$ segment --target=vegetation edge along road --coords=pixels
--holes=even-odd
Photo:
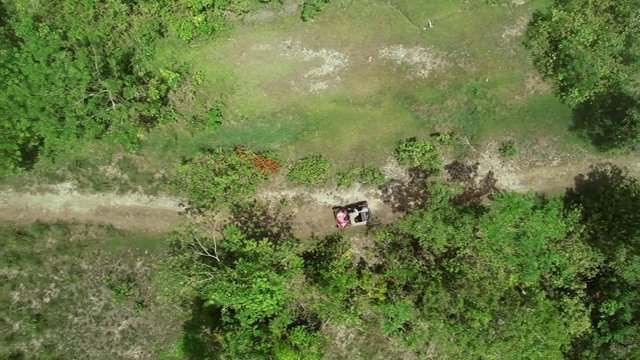
[[[67,183],[48,187],[46,191],[40,191],[36,193],[24,193],[7,190],[0,192],[0,219],[25,223],[37,220],[48,221],[63,220],[112,225],[117,228],[126,230],[159,233],[168,232],[182,220],[180,214],[185,208],[181,199],[162,196],[152,196],[135,193],[120,194],[112,193],[81,193],[74,190],[72,184]],[[565,166],[541,166],[526,168],[513,175],[517,181],[503,184],[504,190],[556,193],[574,186],[574,178],[580,174],[587,173],[592,164],[584,162]],[[258,200],[276,201],[282,198],[292,198],[299,196],[309,203],[319,205],[316,211],[320,213],[325,212],[330,215],[329,207],[342,202],[354,201],[365,195],[376,208],[376,215],[385,218],[392,217],[388,206],[384,204],[380,193],[373,188],[363,191],[359,188],[349,196],[349,192],[333,188],[328,188],[312,191],[300,188],[290,188],[285,191],[278,189],[267,190],[257,195]],[[628,156],[609,161],[601,161],[628,168],[630,174],[636,177],[640,175],[640,160],[635,156]],[[320,215],[320,221],[330,225],[326,218]],[[304,226],[299,221],[305,221],[298,219],[298,226]],[[485,171],[497,171],[493,167]],[[499,186],[502,179],[497,179]],[[324,224],[313,224],[317,227]],[[337,203],[330,204],[332,200]]]

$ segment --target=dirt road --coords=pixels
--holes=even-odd
[[[63,183],[36,193],[24,193],[7,190],[0,192],[0,219],[15,221],[21,223],[26,223],[36,221],[73,220],[81,222],[91,222],[112,225],[117,228],[126,229],[134,231],[157,232],[165,232],[180,221],[179,213],[182,209],[179,200],[165,197],[155,197],[138,194],[119,195],[114,193],[88,194],[80,193],[74,189],[73,184]]]
[[[139,194],[127,194],[121,195],[112,193],[92,194],[81,193],[75,190],[71,183],[57,185],[36,193],[23,193],[7,190],[0,192],[0,219],[26,223],[34,221],[72,220],[114,225],[114,227],[128,230],[160,233],[167,232],[181,221],[180,213],[183,209],[180,199],[165,197],[156,197]],[[271,185],[258,191],[257,199],[274,204],[281,204],[285,210],[295,213],[295,231],[298,235],[323,234],[333,230],[333,221],[330,209],[334,205],[367,199],[375,213],[384,222],[389,222],[400,215],[392,213],[391,207],[382,201],[382,194],[377,189],[356,187],[344,190],[332,189],[311,191],[300,188],[292,188],[282,183],[278,185]],[[477,159],[480,163],[479,174],[481,176],[492,170],[498,180],[498,187],[509,190],[522,191],[531,190],[539,192],[557,192],[573,186],[575,175],[588,172],[589,168],[597,159],[589,158],[579,162],[568,164],[549,164],[545,166],[535,166],[523,167],[490,154],[479,154]],[[627,167],[632,175],[640,177],[640,158],[635,156],[617,158],[613,163],[617,165]],[[391,178],[402,178],[405,174],[396,166],[388,166],[382,169]]]
[[[640,178],[640,156],[635,154],[613,158],[608,158],[587,153],[565,154],[552,152],[545,154],[536,153],[536,149],[530,149],[528,154],[524,154],[516,159],[505,159],[500,156],[496,144],[493,144],[476,156],[474,160],[478,162],[480,175],[485,174],[489,171],[494,172],[498,187],[502,189],[516,191],[532,191],[546,193],[555,193],[563,191],[574,186],[576,176],[588,173],[591,166],[601,163],[611,163],[620,167],[626,168],[631,176]]]
[[[8,190],[0,192],[0,219],[26,223],[38,220],[46,221],[67,220],[91,223],[109,224],[117,228],[135,231],[162,233],[169,231],[174,226],[180,223],[182,218],[180,214],[184,209],[183,200],[166,197],[156,197],[139,194],[119,194],[109,193],[93,194],[79,193],[70,182],[50,187],[36,193],[25,193]],[[348,190],[326,190],[310,191],[300,188],[288,188],[272,186],[258,190],[257,200],[273,204],[287,204],[282,210],[295,213],[295,233],[299,235],[322,234],[333,230],[333,221],[330,209],[333,206],[362,199],[368,199],[371,206],[384,221],[390,221],[394,215],[388,205],[382,202],[378,189],[362,189],[357,186]]]

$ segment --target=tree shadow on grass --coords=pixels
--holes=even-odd
[[[204,306],[204,301],[200,299],[195,299],[191,306],[191,317],[183,325],[182,337],[179,342],[179,346],[183,353],[185,359],[201,360],[202,359],[217,359],[222,352],[222,348],[220,343],[216,341],[217,336],[221,336],[222,322],[221,318],[222,316],[220,309],[211,306],[207,307]]]
[[[575,188],[566,190],[565,203],[570,207],[579,207],[582,212],[583,221],[589,229],[589,240],[591,244],[606,254],[612,254],[618,251],[619,246],[625,246],[628,241],[640,242],[640,185],[636,179],[628,175],[627,170],[609,163],[592,166],[591,171],[586,174],[581,174],[575,177]],[[640,256],[640,246],[633,246],[634,252]]]
[[[484,177],[480,178],[478,174],[479,163],[467,164],[457,161],[455,161],[445,166],[445,170],[451,182],[458,183],[463,187],[464,191],[453,199],[453,204],[459,206],[480,204],[483,200],[497,193],[499,190],[496,185],[497,181],[493,172],[487,173]],[[394,212],[405,212],[421,208],[428,202],[427,181],[430,175],[424,171],[414,170],[410,170],[408,181],[392,180],[387,184],[380,187],[383,197],[383,201],[391,206]]]
[[[288,239],[293,238],[293,228],[292,221],[294,216],[290,213],[286,213],[271,208],[254,200],[249,203],[240,204],[232,206],[231,211],[232,215],[229,223],[238,226],[247,237],[257,240],[267,238],[274,242],[280,239]]]
[[[420,208],[425,204],[428,199],[427,188],[427,181],[429,174],[423,171],[417,170],[410,170],[408,180],[404,181],[394,179],[385,185],[380,187],[382,194],[382,201],[391,206],[393,212],[405,212]]]
[[[463,187],[464,191],[453,199],[453,204],[458,206],[469,205],[478,205],[485,199],[495,194],[499,191],[496,185],[497,181],[493,172],[491,171],[481,178],[478,175],[479,163],[467,164],[457,161],[455,161],[445,166],[445,170],[451,182],[458,183]]]
[[[573,124],[570,131],[590,140],[596,148],[606,151],[637,147],[640,142],[640,101],[637,97],[625,90],[618,89],[597,95],[594,99],[578,105],[573,112]]]

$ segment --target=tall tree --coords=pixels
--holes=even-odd
[[[431,184],[429,203],[424,210],[413,212],[378,234],[378,246],[384,260],[383,273],[388,282],[388,303],[382,307],[384,333],[404,338],[409,344],[430,341],[434,335],[419,324],[444,324],[447,333],[456,334],[456,343],[461,354],[483,357],[493,354],[540,359],[560,358],[574,337],[584,334],[590,328],[589,315],[585,302],[584,279],[592,278],[600,260],[597,254],[579,240],[580,232],[578,213],[574,211],[565,212],[561,199],[544,199],[531,194],[506,193],[496,196],[491,205],[479,208],[451,207],[451,200],[457,195],[445,186]]]
[[[552,81],[558,94],[562,100],[572,106],[582,103],[611,88],[626,86],[638,71],[640,54],[640,0],[555,0],[551,7],[543,11],[535,13],[527,29],[525,44],[530,51],[535,65],[544,77]]]
[[[568,204],[581,209],[582,219],[586,229],[585,240],[602,254],[604,261],[596,277],[588,283],[587,294],[591,310],[592,331],[582,338],[576,340],[573,352],[574,358],[595,359],[631,359],[640,357],[640,349],[637,345],[640,340],[640,183],[625,170],[612,165],[604,164],[593,167],[589,173],[577,177],[575,189],[568,191],[566,197]]]
[[[136,146],[140,132],[173,117],[167,94],[180,84],[180,72],[175,70],[163,69],[152,72],[139,65],[153,53],[153,42],[161,33],[160,23],[155,16],[162,11],[157,2],[141,3],[118,1],[61,1],[50,3],[17,0],[4,2],[8,16],[4,32],[15,38],[10,49],[3,51],[2,75],[4,80],[0,88],[0,108],[3,114],[3,144],[9,143],[8,148],[3,148],[4,170],[17,168],[25,163],[25,157],[37,155],[47,157],[75,146],[80,140],[110,137],[129,149]]]
[[[185,326],[180,348],[188,359],[214,358],[225,359],[263,359],[267,358],[290,359],[318,359],[320,346],[313,317],[298,306],[296,297],[299,284],[303,283],[302,260],[297,251],[297,243],[288,238],[274,239],[254,237],[244,233],[237,226],[226,226],[222,229],[193,224],[170,237],[173,253],[172,268],[182,286],[179,290],[188,295],[195,295],[196,299],[192,318]],[[195,322],[206,326],[193,326]]]

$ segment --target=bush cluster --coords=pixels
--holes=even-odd
[[[291,168],[287,175],[287,179],[292,182],[303,186],[312,187],[320,186],[328,180],[330,174],[331,166],[330,162],[323,155],[312,155],[314,156],[309,156],[299,159]]]
[[[438,149],[432,144],[425,140],[414,137],[397,142],[395,150],[395,157],[399,164],[407,166],[411,169],[423,171],[433,175],[437,175],[441,174],[442,162]]]
[[[380,186],[388,183],[389,179],[377,169],[371,167],[362,166],[358,167],[352,167],[347,171],[339,173],[337,185],[340,188],[349,188],[353,183],[358,182],[364,185],[375,185]]]
[[[187,193],[191,206],[197,209],[211,209],[221,206],[227,206],[247,199],[252,196],[259,183],[279,168],[276,161],[267,155],[255,153],[245,148],[228,149],[219,146],[188,161],[178,168],[176,184],[179,191]]]

